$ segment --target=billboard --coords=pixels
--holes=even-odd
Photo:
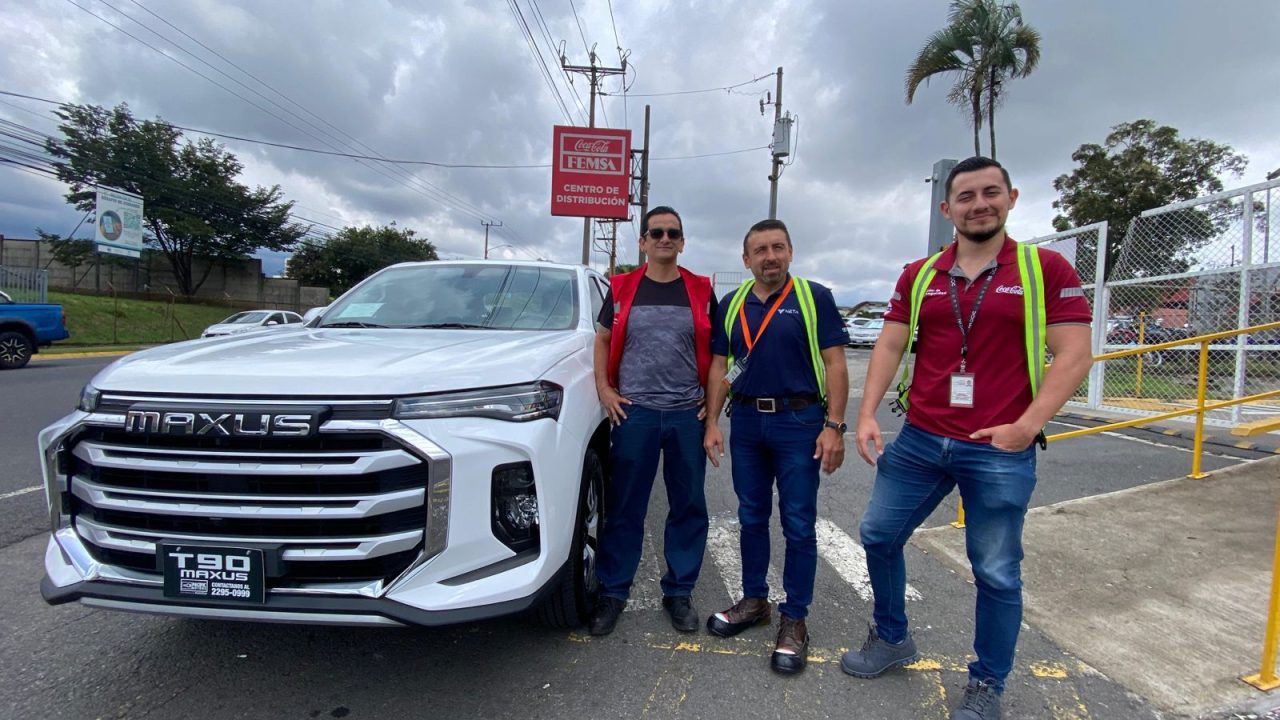
[[[136,258],[140,257],[143,244],[142,220],[143,216],[143,200],[141,196],[110,188],[98,187],[96,191],[96,204],[95,243],[98,252]]]
[[[557,216],[569,216],[626,219],[629,215],[630,158],[631,130],[619,129],[555,126],[553,135],[554,149],[552,180],[551,214]]]

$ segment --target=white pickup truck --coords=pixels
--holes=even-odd
[[[39,440],[52,532],[46,551],[42,596],[52,605],[70,601],[111,609],[208,618],[353,625],[440,625],[529,611],[556,627],[581,624],[593,606],[596,588],[594,563],[609,429],[596,395],[592,373],[593,321],[603,302],[608,281],[588,268],[537,262],[450,261],[394,265],[363,281],[304,327],[181,343],[128,355],[100,372],[83,391],[78,409],[40,433]]]

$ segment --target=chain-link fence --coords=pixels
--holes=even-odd
[[[1032,241],[1053,248],[1074,261],[1094,305],[1094,353],[1099,354],[1144,344],[1163,343],[1280,320],[1280,248],[1272,247],[1271,230],[1280,212],[1280,184],[1278,180],[1146,211],[1131,223],[1122,242],[1109,244],[1089,235],[1086,228]],[[1097,364],[1075,400],[1088,405],[1144,414],[1182,409],[1196,405],[1199,344],[1188,344],[1157,352]],[[1210,348],[1206,391],[1208,402],[1238,398],[1280,386],[1280,333],[1262,333],[1223,340]],[[1212,412],[1206,420],[1223,426],[1280,415],[1280,402],[1264,401]],[[1100,273],[1107,279],[1100,293],[1093,293],[1092,280]],[[1102,259],[1096,254],[1099,245],[1107,249]]]
[[[16,268],[0,266],[0,290],[9,296],[14,302],[25,303],[46,303],[48,290],[48,275],[47,271],[28,268]]]
[[[1103,222],[1034,239],[1030,243],[1059,253],[1073,265],[1082,282],[1086,297],[1094,311],[1094,335],[1091,346],[1095,355],[1101,353],[1102,335],[1098,330],[1099,314],[1095,300],[1096,292],[1095,277],[1099,274],[1098,257],[1098,248],[1107,246],[1107,223]],[[1091,388],[1101,387],[1100,381],[1094,377],[1096,373],[1092,374],[1083,382],[1072,399],[1073,403],[1097,406],[1101,398],[1098,392],[1090,393]]]

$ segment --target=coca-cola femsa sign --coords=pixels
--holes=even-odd
[[[593,217],[627,219],[629,212],[630,157],[630,130],[563,126],[554,126],[554,160],[552,180],[551,214],[557,216]]]

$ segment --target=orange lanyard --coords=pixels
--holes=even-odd
[[[793,279],[789,279],[781,294],[767,312],[754,338],[752,338],[745,315],[745,302],[739,306],[738,314],[744,340],[750,353],[783,302],[789,294],[793,285]]]

